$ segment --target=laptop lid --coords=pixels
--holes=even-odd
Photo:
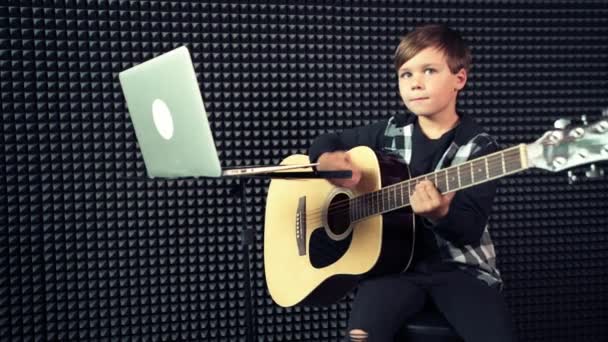
[[[149,177],[177,178],[182,177],[218,177],[223,174],[205,109],[188,49],[182,46],[119,73],[119,79],[143,157],[147,172]]]

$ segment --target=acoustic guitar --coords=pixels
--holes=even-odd
[[[270,295],[277,304],[286,307],[302,304],[322,305],[335,302],[349,292],[362,277],[407,271],[414,253],[415,219],[410,207],[409,198],[418,182],[424,179],[431,180],[442,194],[456,191],[532,168],[538,168],[556,172],[577,166],[608,159],[608,119],[586,125],[573,125],[548,131],[533,143],[519,145],[431,173],[410,179],[407,165],[394,155],[378,153],[367,147],[359,146],[348,151],[353,163],[363,171],[361,181],[354,190],[337,187],[323,179],[305,179],[299,180],[273,179],[269,187],[266,206],[264,234],[264,261],[266,281]],[[309,164],[307,155],[292,155],[282,161],[284,165]],[[312,171],[310,167],[292,171]]]

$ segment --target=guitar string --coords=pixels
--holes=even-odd
[[[408,185],[412,189],[414,184],[407,184],[404,183],[400,184],[395,184],[388,186],[377,192],[369,196],[368,200],[373,201],[375,200],[384,202],[385,201],[390,201],[393,197],[398,196],[399,198],[403,198],[403,190]],[[342,207],[351,206],[354,199],[350,199],[348,200],[344,200],[331,204],[328,208],[328,210],[336,211]],[[493,174],[498,170],[492,166],[492,168],[488,167],[488,173]],[[435,179],[436,182],[440,184],[444,182],[444,179],[439,180]],[[308,214],[314,214],[317,210],[312,211],[306,213]],[[442,178],[445,174],[439,177]],[[409,191],[408,196],[409,198]]]
[[[423,175],[405,181],[394,184],[389,185],[377,191],[370,193],[360,195],[363,196],[370,194],[375,197],[380,197],[381,192],[387,192],[386,189],[402,186],[400,187],[405,187],[405,183],[412,183],[414,180],[435,178],[437,180],[438,176],[430,177],[427,175]],[[497,168],[499,168],[500,173],[504,173],[503,170],[502,159],[497,166],[496,164],[495,166],[494,161],[488,162],[488,174],[492,174],[497,171]],[[330,208],[334,209],[340,206],[340,204],[345,204],[354,199],[343,200],[335,203],[330,206]],[[443,173],[443,175],[438,178],[444,178],[448,169],[443,169],[431,174],[436,174]],[[509,156],[508,162],[512,162],[514,160],[513,156]],[[462,163],[458,165],[463,165]],[[359,196],[355,198],[359,198]]]
[[[390,188],[403,187],[413,185],[414,181],[418,181],[424,179],[435,179],[439,184],[439,180],[443,181],[443,179],[450,174],[451,169],[446,168],[427,175],[423,175],[401,182],[387,186],[375,192],[371,193],[373,197],[380,197],[390,191]],[[499,157],[497,156],[488,157],[487,174],[497,174],[504,173],[502,158],[499,160],[492,159],[492,157]],[[330,208],[334,209],[339,207],[340,205],[349,203],[353,199],[346,199],[332,204]],[[514,161],[514,157],[518,159],[519,155],[517,156],[507,156],[505,159],[506,164]],[[473,163],[469,163],[470,170],[474,172],[474,167]],[[463,164],[459,164],[461,167],[461,173]],[[482,159],[477,162],[486,161]],[[392,193],[387,195],[392,196]],[[367,195],[366,193],[361,196]]]
[[[338,205],[333,205],[327,209],[327,215],[338,216],[343,216],[347,215],[351,213],[351,205],[348,204],[348,200],[344,201],[341,201],[342,203]],[[320,222],[326,211],[322,209],[317,209],[307,213],[307,220],[312,223],[316,222]],[[377,205],[365,207],[368,209],[365,212],[370,211],[369,209],[372,208],[372,213],[364,215],[360,217],[355,218],[355,221],[368,217],[381,214],[384,210],[379,210],[381,205],[379,202]],[[375,201],[381,202],[380,196],[388,202],[392,200],[393,195],[388,194],[388,196],[380,195],[375,195],[368,200]],[[403,205],[400,205],[399,208],[395,208],[388,211],[390,211],[402,208],[410,207],[411,203],[408,195],[407,199],[403,201]]]
[[[420,176],[404,182],[399,183],[390,185],[375,192],[361,195],[363,196],[371,194],[369,200],[379,200],[386,198],[388,200],[396,194],[392,194],[388,193],[387,189],[391,188],[400,187],[405,188],[405,183],[410,182],[407,186],[411,186],[412,181],[420,179],[426,179],[434,177]],[[339,211],[339,209],[346,209],[351,207],[351,203],[353,199],[347,199],[334,203],[328,207],[327,211],[331,210],[333,214],[334,213],[342,214],[350,210],[345,210]],[[493,163],[490,167],[490,160],[488,163],[488,174],[493,174],[498,172],[503,173],[502,165],[495,165]],[[307,212],[307,217],[314,217],[315,214],[320,213],[324,209],[315,209]],[[509,162],[513,161],[513,158],[509,157],[508,160]],[[441,170],[437,172],[443,172]],[[445,177],[445,175],[439,177]],[[355,198],[361,198],[359,196]]]
[[[329,215],[345,215],[351,213],[351,206],[347,204],[343,204],[339,205],[333,205],[327,209]],[[317,209],[307,213],[307,219],[313,221],[319,220],[326,211],[321,209]],[[375,215],[380,214],[383,210],[372,209],[373,213],[356,219],[357,220],[367,217]],[[403,205],[399,206],[399,208],[411,206],[411,203],[408,198],[407,200],[403,201]],[[379,195],[369,199],[373,202],[375,200],[381,202],[380,195]],[[388,203],[391,199],[392,195],[388,194],[388,196],[382,196]],[[377,205],[371,207],[380,209],[381,204],[377,202]],[[370,205],[368,208],[365,212],[369,211]]]
[[[327,210],[332,212],[332,214],[344,214],[350,211],[350,208],[353,200],[365,196],[369,196],[371,201],[377,200],[378,201],[386,197],[388,189],[399,187],[405,188],[406,186],[412,188],[412,185],[418,184],[418,181],[425,179],[434,178],[437,182],[437,178],[441,178],[446,176],[446,172],[451,168],[455,168],[465,164],[460,164],[452,167],[437,171],[428,175],[419,176],[405,181],[387,186],[379,190],[352,198],[336,202],[330,205]],[[505,156],[499,159],[500,155],[491,155],[487,157],[488,165],[487,163],[488,170],[487,174],[498,174],[503,173],[503,159],[505,160],[505,165],[514,161],[520,158],[519,150],[505,152]],[[307,219],[315,219],[316,214],[322,214],[325,210],[323,209],[314,209],[311,211],[307,211]],[[517,155],[507,155],[508,152],[517,152]],[[473,162],[470,162],[468,167],[473,168]],[[394,196],[388,192],[388,197],[392,197]],[[442,176],[437,177],[439,173],[443,173]],[[482,162],[483,158],[476,162]],[[436,175],[429,177],[429,175]],[[407,205],[409,205],[409,199]]]

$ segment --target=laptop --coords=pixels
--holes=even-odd
[[[240,176],[265,174],[270,175],[283,171],[312,167],[318,164],[266,166],[251,166],[222,169],[197,81],[193,64],[188,49],[182,46],[119,73],[119,79],[143,157],[148,176],[163,178]],[[288,178],[317,178],[321,176],[350,177],[350,171],[329,171],[321,175],[318,171],[292,172],[282,173]]]

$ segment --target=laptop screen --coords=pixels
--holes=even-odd
[[[222,172],[214,141],[188,49],[183,46],[119,73],[120,82],[149,177],[175,178],[180,177],[220,177]]]

